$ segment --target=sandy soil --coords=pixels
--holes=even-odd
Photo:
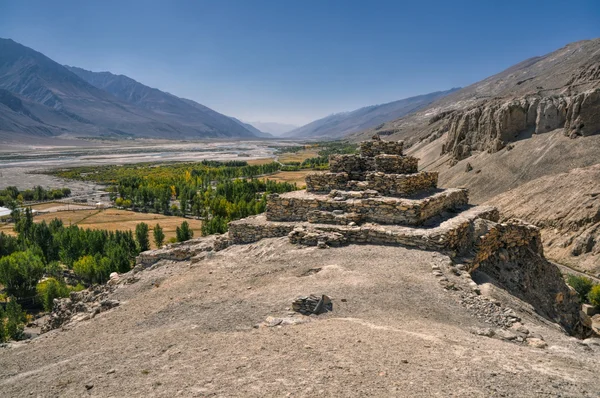
[[[396,247],[356,246],[325,250],[292,246],[285,238],[264,240],[255,244],[231,247],[195,264],[166,262],[137,274],[139,281],[116,290],[112,297],[121,301],[121,306],[63,330],[55,330],[27,343],[0,350],[0,392],[7,397],[35,396],[50,397],[176,397],[237,396],[241,397],[388,396],[415,397],[538,397],[542,396],[591,397],[600,396],[597,369],[600,353],[598,347],[584,346],[526,313],[519,313],[529,330],[542,334],[550,347],[540,349],[471,334],[472,328],[485,326],[457,301],[457,292],[442,289],[432,274],[431,266],[448,260],[444,255]],[[307,323],[274,327],[252,327],[270,316],[285,316],[293,297],[312,293],[332,296],[333,312],[319,316],[302,317]]]

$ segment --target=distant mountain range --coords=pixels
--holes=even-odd
[[[42,54],[9,39],[0,39],[0,132],[11,132],[33,136],[147,137],[179,139],[224,138],[254,138],[262,136],[238,121],[193,101],[181,98],[144,85],[128,77],[107,72],[91,72],[79,68],[62,66]]]
[[[329,116],[302,127],[286,124],[267,122],[244,122],[234,117],[226,116],[192,100],[182,98],[145,85],[129,77],[108,72],[94,72],[73,66],[63,66],[42,54],[10,39],[0,39],[0,136],[16,139],[27,135],[29,140],[36,137],[99,137],[122,138],[139,137],[177,139],[231,138],[236,139],[269,138],[280,136],[291,138],[338,138],[406,115],[453,91],[439,92]]]
[[[284,137],[305,138],[340,138],[356,132],[375,127],[381,124],[407,115],[418,110],[447,95],[459,90],[459,88],[453,88],[453,89],[426,94],[408,98],[384,104],[364,107],[353,111],[335,114],[319,119],[308,124],[283,134]]]
[[[290,131],[298,128],[300,126],[290,124],[286,124],[273,122],[262,122],[259,121],[255,122],[248,122],[253,126],[260,130],[271,134],[275,136],[280,136]]]

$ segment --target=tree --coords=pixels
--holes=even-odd
[[[39,280],[42,276],[45,268],[43,262],[40,257],[35,254],[31,249],[27,251],[21,251],[12,253],[11,255],[0,258],[0,281],[5,287],[8,294],[18,297],[27,297],[35,295],[36,286]]]
[[[136,225],[136,229],[135,233],[137,242],[138,243],[139,251],[141,252],[149,250],[150,246],[149,235],[149,228],[147,224],[142,222]]]
[[[183,221],[181,225],[181,226],[176,228],[176,233],[177,241],[179,242],[183,242],[188,240],[192,238],[193,236],[193,231],[191,230],[187,221]]]
[[[593,281],[589,278],[583,276],[579,276],[571,274],[567,278],[567,283],[578,293],[581,303],[586,302],[588,294],[593,286]]]
[[[82,257],[78,260],[74,262],[73,266],[73,270],[75,274],[83,279],[89,283],[93,283],[97,281],[97,264],[93,256],[88,255]]]
[[[69,293],[69,289],[66,284],[63,280],[58,280],[54,278],[49,278],[39,283],[36,288],[39,297],[41,298],[45,311],[52,311],[54,304],[54,299],[57,298],[68,297]]]
[[[153,233],[154,241],[157,247],[160,248],[163,246],[165,237],[163,230],[158,223],[157,223],[153,229]]]
[[[590,290],[588,294],[588,299],[590,303],[599,309],[600,309],[600,285],[594,285]]]
[[[8,303],[6,309],[5,314],[6,320],[4,325],[5,329],[5,333],[7,340],[12,339],[17,340],[22,338],[23,336],[24,325],[26,320],[26,315],[19,304],[18,304],[13,296]]]

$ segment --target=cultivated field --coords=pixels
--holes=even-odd
[[[315,172],[314,170],[301,170],[297,171],[281,171],[264,178],[279,182],[296,183],[298,187],[303,189],[306,185],[305,182],[305,178],[307,174]]]
[[[318,157],[318,149],[306,149],[293,153],[284,153],[278,156],[278,160],[282,163],[297,162],[301,162],[306,159],[311,158]]]
[[[48,222],[55,218],[61,219],[65,225],[77,225],[82,228],[99,229],[103,229],[111,231],[120,230],[130,230],[135,231],[135,228],[138,223],[145,222],[151,228],[157,224],[160,224],[166,237],[164,241],[168,241],[171,237],[175,237],[175,230],[183,221],[187,221],[194,232],[194,236],[197,237],[201,235],[201,228],[202,222],[199,220],[149,213],[140,213],[126,210],[114,209],[97,209],[87,210],[65,211],[41,214],[34,217],[34,222],[40,222],[44,220]],[[13,224],[1,224],[0,231],[7,233],[14,234],[13,230]],[[152,232],[149,233],[152,241]],[[155,248],[153,242],[151,247]]]

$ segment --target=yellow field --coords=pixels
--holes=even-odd
[[[278,160],[282,163],[297,162],[301,162],[309,158],[318,157],[318,149],[305,149],[295,153],[284,153],[278,156]]]
[[[298,187],[303,189],[306,185],[305,182],[305,178],[307,174],[315,172],[314,170],[301,170],[297,171],[281,171],[264,178],[279,182],[296,183]]]
[[[71,225],[77,225],[82,228],[99,229],[103,229],[111,231],[120,230],[130,230],[134,231],[137,224],[144,221],[151,229],[158,223],[163,229],[165,236],[165,243],[170,238],[175,236],[176,227],[180,225],[183,221],[187,221],[193,231],[195,237],[201,236],[201,228],[202,222],[198,220],[172,216],[167,216],[150,213],[139,213],[127,210],[111,209],[95,210],[87,210],[65,211],[43,214],[34,217],[34,222],[40,222],[43,220],[49,221],[55,218],[61,219],[66,226]],[[13,234],[12,229],[14,224],[0,224],[0,231]],[[152,241],[152,231],[150,231],[150,237]],[[155,248],[153,242],[151,247]]]
[[[261,158],[259,159],[252,159],[245,161],[250,165],[261,165],[271,163],[275,161],[275,159],[273,158]]]

